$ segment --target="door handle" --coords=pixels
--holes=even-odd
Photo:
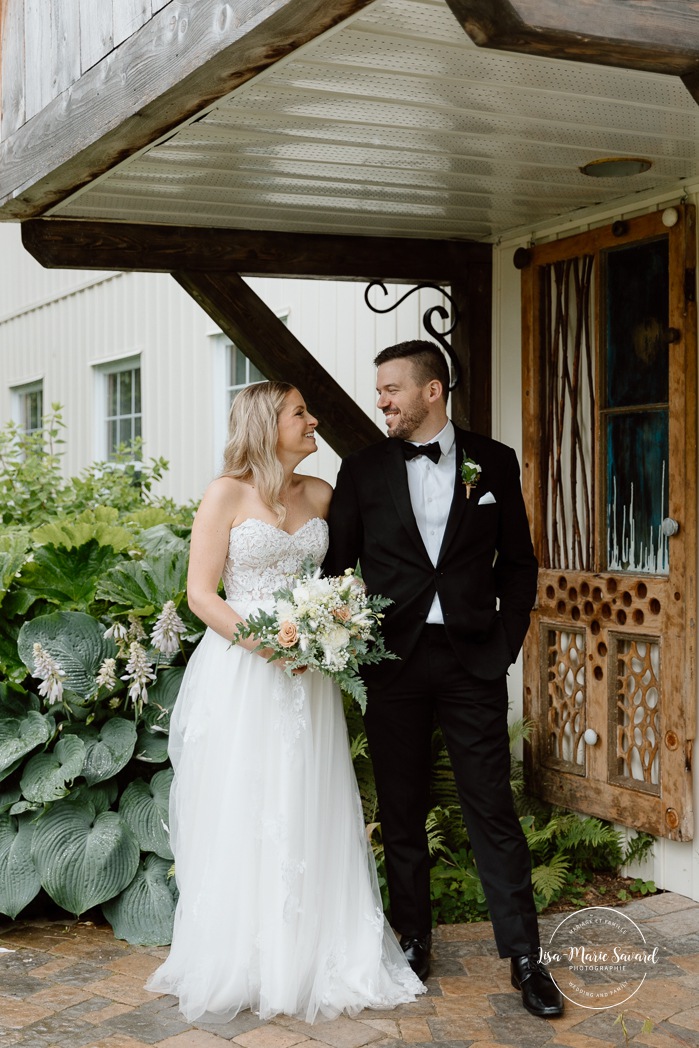
[[[666,516],[661,523],[661,530],[664,536],[669,537],[673,536],[678,533],[680,526],[678,522],[674,519]]]

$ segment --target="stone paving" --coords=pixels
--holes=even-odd
[[[115,939],[107,925],[24,922],[0,924],[0,1048],[148,1048],[236,1048],[362,1048],[371,1044],[379,1048],[426,1048],[429,1044],[452,1048],[513,1046],[517,1048],[601,1048],[627,1044],[674,1048],[699,1045],[699,904],[670,892],[629,903],[623,910],[642,930],[648,942],[659,946],[658,958],[642,985],[622,1007],[596,1010],[569,1003],[564,1018],[552,1021],[536,1019],[521,1008],[520,995],[510,987],[507,963],[496,956],[489,923],[439,927],[435,935],[433,972],[426,997],[388,1012],[365,1011],[352,1020],[345,1017],[312,1025],[285,1016],[264,1024],[248,1011],[226,1025],[188,1024],[178,1011],[176,999],[152,994],[142,989],[145,979],[167,953],[165,948],[133,947]],[[541,918],[542,941],[548,940],[565,915],[557,914]]]

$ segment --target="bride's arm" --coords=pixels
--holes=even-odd
[[[244,620],[217,593],[228,550],[230,530],[235,521],[240,501],[236,482],[228,478],[219,478],[212,483],[205,493],[194,520],[192,533],[187,585],[187,596],[189,607],[204,623],[229,641],[234,640],[238,624]],[[249,651],[255,650],[259,642],[253,637],[237,642]]]

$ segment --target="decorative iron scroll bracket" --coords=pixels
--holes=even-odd
[[[455,330],[459,322],[459,312],[453,297],[442,287],[432,283],[421,283],[412,288],[404,294],[393,304],[385,308],[381,308],[372,304],[368,299],[373,289],[378,287],[383,291],[384,295],[388,295],[388,289],[383,281],[372,281],[365,289],[364,297],[366,304],[371,311],[378,314],[386,314],[394,310],[400,305],[411,295],[424,289],[432,289],[443,295],[450,303],[452,308],[452,317],[451,324],[444,332],[438,332],[433,325],[432,318],[435,313],[444,321],[449,320],[449,313],[443,305],[438,305],[428,308],[423,315],[422,322],[425,329],[430,336],[442,346],[451,364],[452,380],[448,389],[453,390],[460,382],[462,375],[460,363],[451,345],[447,340],[447,336]]]

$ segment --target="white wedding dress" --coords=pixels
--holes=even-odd
[[[175,772],[170,805],[170,826],[179,896],[170,956],[148,981],[148,989],[178,995],[182,1012],[189,1021],[225,1022],[247,1007],[266,1019],[283,1012],[312,1022],[319,1014],[329,1018],[411,1001],[426,989],[410,969],[392,931],[384,920],[373,857],[367,842],[360,800],[351,760],[339,689],[316,671],[289,678],[280,667],[231,644],[209,628],[189,663],[171,721],[170,753]],[[274,591],[286,585],[308,555],[320,564],[327,546],[327,524],[314,517],[292,535],[260,520],[250,518],[232,530],[223,578],[227,602],[243,617],[269,602]]]

